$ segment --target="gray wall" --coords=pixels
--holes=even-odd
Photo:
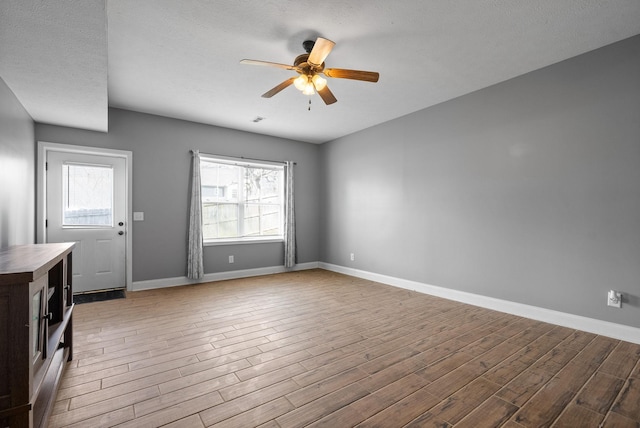
[[[133,151],[133,211],[144,211],[144,222],[134,222],[132,226],[133,240],[133,281],[180,277],[186,274],[189,181],[191,155],[189,149],[198,149],[204,153],[272,160],[292,160],[298,162],[295,171],[296,189],[298,263],[318,261],[319,220],[318,185],[319,181],[318,160],[319,146],[195,123],[117,109],[110,109],[108,134],[40,124],[36,124],[36,139],[42,141]],[[275,266],[283,265],[283,243],[261,243],[204,247],[205,273]],[[228,264],[228,255],[234,255],[235,264]]]
[[[34,122],[4,81],[0,77],[0,248],[5,248],[11,245],[30,244],[35,241],[35,165]]]
[[[640,327],[640,58],[639,36],[320,146],[301,143],[115,109],[110,110],[110,132],[106,134],[37,124],[36,140],[129,150],[134,151],[134,211],[145,211],[145,221],[133,223],[134,281],[185,275],[189,149],[234,156],[295,160],[299,163],[296,172],[300,262],[321,261],[633,326]],[[33,123],[3,82],[0,86],[0,228],[2,245],[34,241],[34,166]],[[281,244],[260,244],[205,248],[205,272],[281,265]],[[623,311],[605,307],[606,290],[621,289],[627,296]],[[229,253],[237,256],[234,266],[227,263]]]
[[[638,36],[369,129],[321,146],[322,196],[323,209],[321,259],[334,264],[627,325],[640,327],[640,36]],[[611,288],[623,291],[627,297],[622,310],[606,307],[606,292]],[[355,261],[348,260],[351,252],[355,253]]]

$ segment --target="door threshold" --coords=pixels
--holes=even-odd
[[[120,289],[115,289],[92,291],[78,294],[74,294],[73,299],[74,303],[78,304],[95,302],[111,300],[124,298],[126,297],[124,288]]]

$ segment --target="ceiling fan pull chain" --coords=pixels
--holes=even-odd
[[[309,99],[308,111],[310,111],[311,107],[311,99]]]

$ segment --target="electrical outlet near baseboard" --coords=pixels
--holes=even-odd
[[[234,255],[229,255],[228,259],[230,264],[234,263]]]
[[[622,298],[622,293],[615,290],[610,290],[608,293],[607,298],[607,302],[608,306],[619,308],[621,308]]]
[[[351,261],[355,261],[355,255],[354,253],[350,253],[350,259]]]

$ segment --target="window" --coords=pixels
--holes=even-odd
[[[62,167],[63,179],[63,226],[76,226],[109,227],[113,226],[112,214],[113,210],[113,170],[110,166],[64,163]]]
[[[205,243],[282,239],[284,228],[284,165],[267,163],[247,162],[247,160],[201,156],[200,168],[201,180],[203,235]]]

